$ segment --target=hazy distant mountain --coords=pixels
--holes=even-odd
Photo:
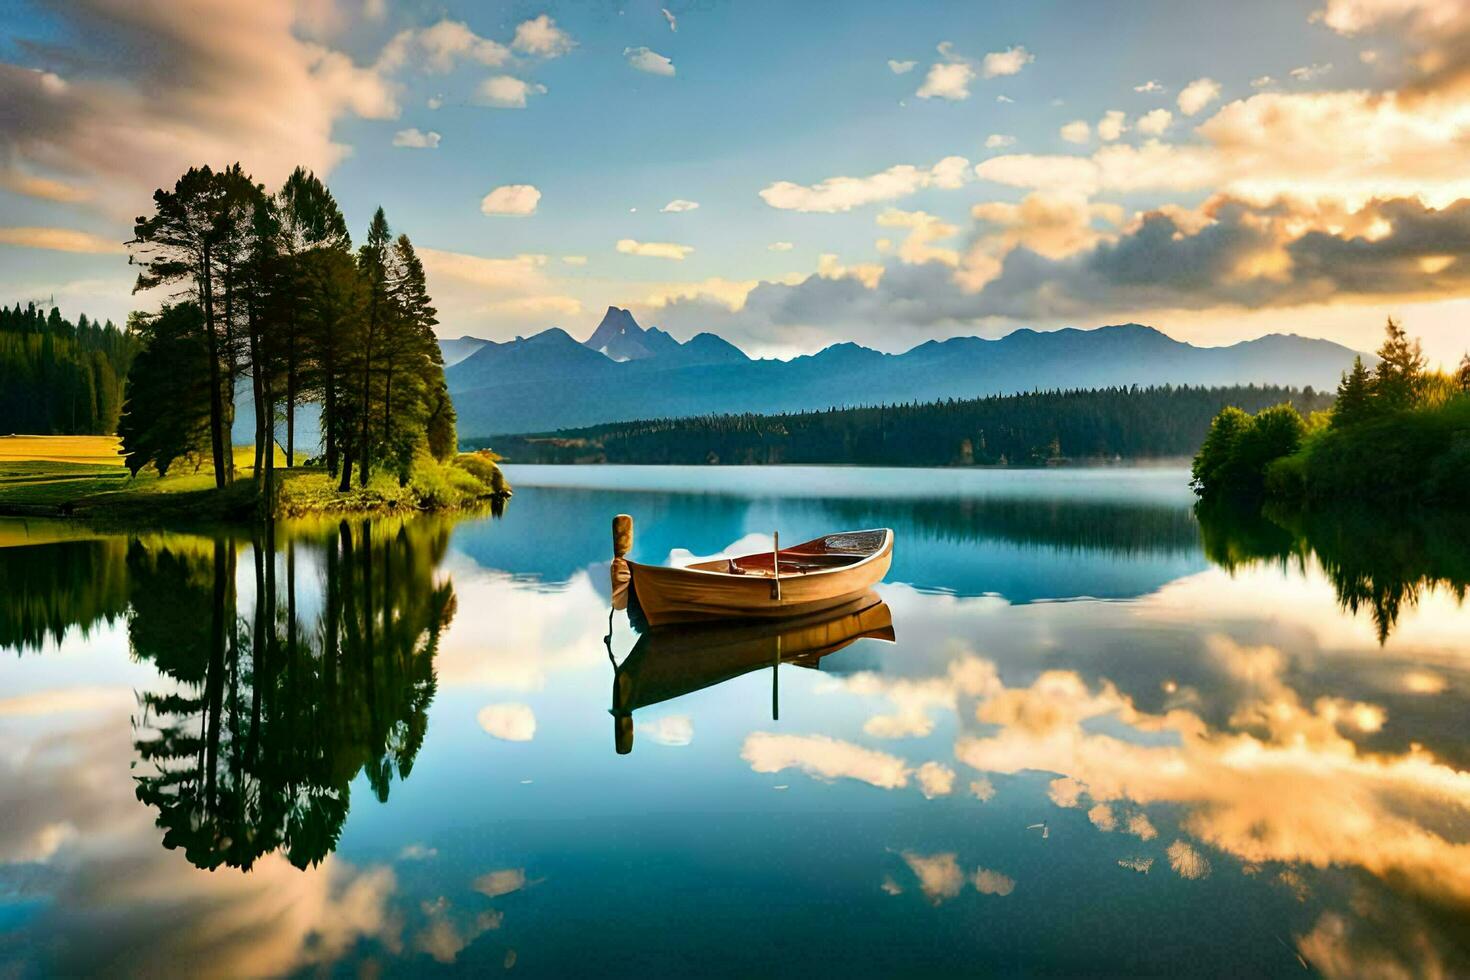
[[[444,365],[447,367],[463,360],[486,345],[488,341],[466,335],[455,339],[440,339],[438,343],[443,357]]]
[[[1226,385],[1256,383],[1331,388],[1356,354],[1333,342],[1290,335],[1272,335],[1222,348],[1199,348],[1138,324],[1045,332],[1023,329],[994,341],[971,337],[927,342],[902,354],[887,354],[846,342],[790,361],[752,360],[723,339],[704,333],[681,345],[661,331],[641,329],[626,311],[610,308],[588,343],[579,344],[559,328],[503,344],[490,343],[446,372],[463,437],[541,431],[637,418],[686,416],[712,412],[774,412],[1060,388],[1139,384]]]

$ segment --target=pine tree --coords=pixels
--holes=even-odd
[[[1416,402],[1423,384],[1425,361],[1418,339],[1410,340],[1402,326],[1390,316],[1385,327],[1386,338],[1377,352],[1380,362],[1375,370],[1373,385],[1374,397],[1384,409],[1391,411],[1409,408]]]
[[[1371,414],[1373,393],[1372,379],[1358,356],[1350,372],[1344,373],[1338,387],[1336,401],[1332,409],[1331,424],[1336,428],[1352,425],[1362,421]]]

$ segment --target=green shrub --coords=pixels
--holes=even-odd
[[[1307,425],[1295,407],[1287,402],[1263,410],[1252,417],[1238,408],[1228,407],[1217,415],[1193,464],[1192,472],[1196,491],[1205,496],[1222,493],[1242,497],[1258,497],[1265,491],[1267,468],[1275,461],[1296,452],[1307,432]]]

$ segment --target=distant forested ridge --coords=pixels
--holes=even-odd
[[[75,322],[64,319],[54,306],[47,313],[30,303],[23,309],[18,303],[13,308],[0,307],[0,433],[57,434],[110,434],[115,430],[123,401],[124,381],[138,346],[135,339],[108,321],[104,325],[80,315]]]
[[[1044,465],[1065,461],[1130,460],[1189,456],[1200,446],[1214,416],[1228,405],[1251,411],[1288,401],[1305,414],[1330,407],[1333,396],[1312,390],[1255,385],[1227,387],[1161,386],[1039,391],[1008,395],[773,415],[733,414],[614,423],[551,433],[483,439],[512,462],[678,464],[773,464],[830,463],[925,466],[964,465]]]

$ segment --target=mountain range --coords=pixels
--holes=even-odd
[[[612,421],[731,412],[778,412],[1007,393],[1044,388],[1088,388],[1131,384],[1224,385],[1253,383],[1332,388],[1357,352],[1326,340],[1277,333],[1224,347],[1197,347],[1139,323],[1041,332],[1023,328],[994,341],[969,336],[926,342],[900,354],[884,353],[852,343],[837,343],[815,354],[786,360],[754,359],[715,334],[702,333],[682,343],[660,329],[641,327],[628,310],[609,307],[597,329],[582,343],[558,327],[503,343],[467,338],[441,342],[462,438],[545,431]]]

